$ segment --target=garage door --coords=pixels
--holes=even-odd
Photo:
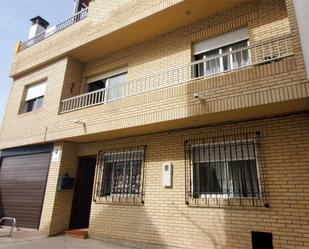
[[[34,228],[38,228],[40,220],[42,206],[46,184],[47,177],[50,160],[50,153],[44,153],[40,154],[35,154],[5,157],[2,160],[0,168],[0,217],[3,216],[16,217],[18,227]]]

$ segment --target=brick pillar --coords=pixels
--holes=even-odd
[[[57,190],[57,186],[59,177],[64,176],[66,172],[71,176],[75,177],[76,173],[77,160],[76,151],[76,144],[67,142],[58,142],[60,143],[55,143],[54,148],[59,146],[61,149],[61,158],[57,161],[51,160],[50,168],[48,176],[47,184],[40,224],[40,230],[48,235],[53,235],[61,233],[68,229],[70,220],[71,209],[73,194],[73,190],[69,190],[61,191]]]

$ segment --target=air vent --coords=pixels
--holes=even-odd
[[[252,249],[273,249],[272,234],[273,233],[259,232],[252,231],[251,233],[252,237]]]

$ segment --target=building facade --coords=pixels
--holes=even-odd
[[[11,71],[13,82],[0,134],[1,161],[0,174],[0,215],[17,217],[18,225],[38,229],[49,235],[59,234],[69,229],[88,228],[91,237],[129,241],[187,248],[273,248],[300,249],[309,247],[309,152],[309,76],[306,26],[308,3],[302,0],[224,0],[220,1],[160,0],[114,0],[76,1],[73,17],[53,27],[41,17],[34,17],[28,41],[17,44]]]

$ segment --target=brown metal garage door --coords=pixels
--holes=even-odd
[[[0,168],[0,217],[3,216],[16,217],[18,226],[21,227],[34,228],[38,228],[40,220],[41,212],[45,189],[50,160],[50,153],[41,153],[43,154],[20,155],[21,156],[3,157]]]

